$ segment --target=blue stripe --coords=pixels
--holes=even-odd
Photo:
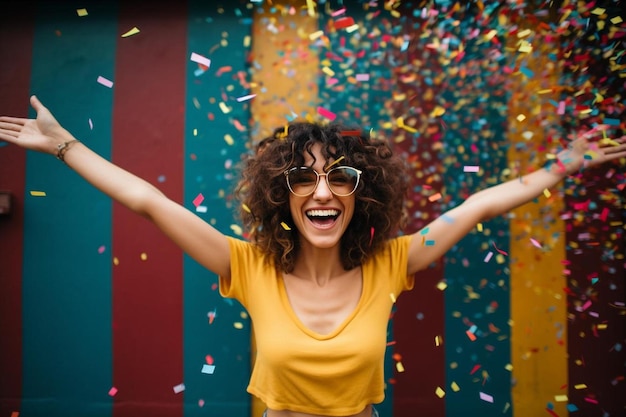
[[[111,367],[111,206],[110,200],[53,157],[30,152],[27,156],[24,234],[23,298],[23,396],[20,415],[55,417],[74,415],[111,416],[112,401],[108,394],[112,382]],[[105,158],[110,155],[112,90],[96,83],[99,74],[112,80],[114,72],[114,54],[117,32],[115,6],[94,1],[41,3],[37,11],[33,51],[31,88],[64,126]],[[86,8],[90,15],[80,18],[76,13],[77,8]],[[46,197],[32,197],[29,191],[46,191]],[[99,247],[105,248],[104,253],[99,253]],[[89,119],[95,127],[90,130]]]
[[[191,210],[197,211],[192,202],[201,192],[207,212],[197,214],[225,234],[234,235],[231,226],[235,221],[232,205],[228,197],[234,185],[233,178],[237,175],[234,170],[249,138],[249,132],[241,132],[234,127],[235,119],[246,127],[249,119],[249,104],[236,102],[236,98],[250,93],[238,81],[237,72],[245,71],[248,46],[244,46],[244,38],[250,35],[251,9],[226,2],[220,6],[201,0],[191,0],[189,4],[188,52],[184,176],[184,204]],[[211,414],[217,416],[248,417],[251,411],[250,397],[246,390],[250,373],[250,324],[241,305],[219,295],[217,288],[217,277],[186,256],[184,260],[184,367],[185,393],[184,416],[191,416]],[[210,67],[204,72],[189,58],[193,52],[212,60]],[[201,373],[208,354],[214,359],[214,374]],[[232,110],[225,115],[218,105],[222,102]],[[216,312],[215,321],[209,325],[208,312]],[[219,76],[219,68],[229,66],[233,69]],[[234,328],[235,323],[242,323],[243,329]],[[227,134],[232,140],[232,145],[224,138]]]

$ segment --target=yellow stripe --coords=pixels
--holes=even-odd
[[[319,57],[310,49],[310,36],[319,31],[317,17],[302,14],[299,2],[284,0],[275,0],[271,2],[264,2],[262,11],[257,7],[253,23],[252,58],[255,66],[252,77],[252,92],[257,95],[251,102],[251,114],[254,124],[254,140],[258,140],[271,134],[275,128],[286,125],[290,119],[305,119],[307,115],[314,115],[318,100],[317,71],[320,66]],[[252,401],[252,417],[261,417],[266,406],[253,396]],[[252,349],[251,360],[253,364],[256,351],[253,336],[251,342]],[[269,13],[273,7],[275,12]]]
[[[564,222],[558,217],[563,205],[563,198],[558,189],[546,190],[538,199],[538,203],[531,202],[513,211],[514,218],[510,221],[511,283],[511,339],[512,375],[516,382],[512,389],[513,411],[516,416],[537,416],[546,414],[545,408],[549,402],[554,405],[553,410],[559,415],[567,415],[566,402],[557,402],[555,398],[567,393],[567,347],[566,298],[563,291],[566,283],[563,273],[565,254]],[[509,132],[511,143],[508,154],[513,179],[531,169],[542,169],[547,150],[540,149],[548,144],[547,127],[559,125],[555,108],[548,100],[559,101],[558,93],[552,93],[550,87],[557,85],[558,64],[547,56],[548,50],[539,42],[533,44],[535,51],[531,54],[521,54],[518,50],[518,38],[513,37],[509,46],[519,58],[519,64],[529,70],[510,75],[519,81],[511,90],[509,113]],[[523,149],[516,148],[516,144],[523,144]]]

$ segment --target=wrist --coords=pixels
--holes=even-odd
[[[56,145],[56,158],[65,163],[65,154],[70,150],[72,146],[79,142],[77,139],[72,138],[70,139]]]

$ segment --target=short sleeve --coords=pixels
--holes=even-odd
[[[392,276],[396,278],[393,282],[394,288],[394,292],[397,296],[404,291],[412,290],[414,286],[414,274],[407,274],[408,266],[408,257],[410,244],[412,239],[412,235],[404,235],[391,240],[388,247],[391,266]]]
[[[250,278],[258,275],[263,266],[263,258],[258,249],[248,242],[227,236],[230,253],[230,280],[219,275],[219,292],[223,297],[236,299],[245,307],[247,307],[248,295],[250,284]]]

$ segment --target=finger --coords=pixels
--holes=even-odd
[[[7,124],[13,124],[19,126],[18,129],[26,123],[28,119],[24,118],[20,118],[5,116],[1,116],[0,119],[0,123]]]
[[[32,107],[39,113],[41,110],[45,110],[46,108],[41,102],[36,95],[32,95],[30,98],[30,102]]]

